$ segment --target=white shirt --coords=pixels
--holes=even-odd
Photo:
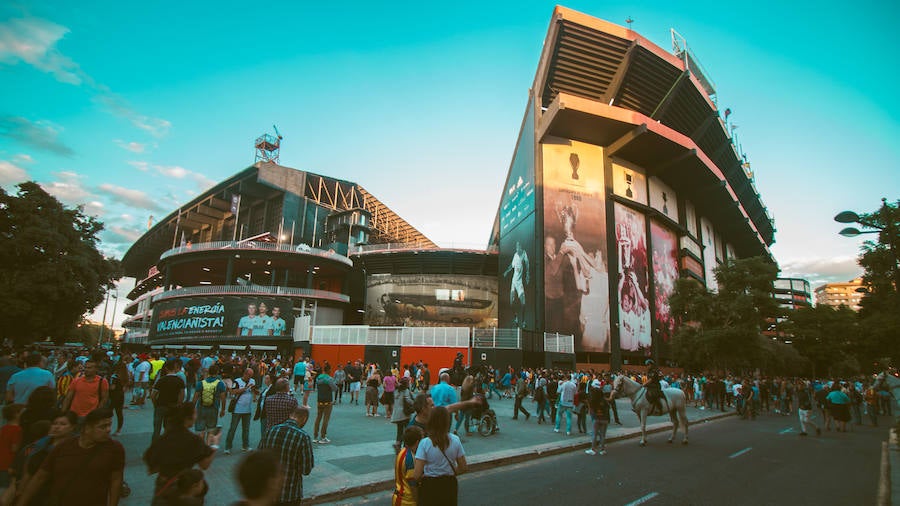
[[[135,381],[139,383],[142,382],[149,382],[149,374],[152,367],[150,363],[146,359],[137,365],[134,370],[135,377]]]
[[[449,434],[449,445],[443,453],[438,447],[434,446],[430,438],[424,438],[420,442],[415,455],[416,460],[425,460],[424,475],[429,477],[448,476],[455,476],[454,469],[457,465],[457,459],[465,454],[463,447],[458,436],[454,434]],[[452,468],[450,462],[452,461]]]

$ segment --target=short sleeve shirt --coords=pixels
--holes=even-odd
[[[108,496],[112,474],[123,471],[125,463],[125,452],[123,447],[118,441],[108,440],[97,444],[91,448],[81,448],[78,436],[56,445],[40,468],[49,474],[49,484],[50,496],[59,499],[60,504],[66,504],[66,498],[78,498],[81,504],[106,504]]]
[[[166,407],[173,406],[178,403],[179,393],[185,390],[185,382],[178,375],[167,375],[160,378],[154,387],[158,392],[157,405]]]
[[[248,387],[238,398],[234,412],[236,414],[246,414],[251,412],[251,408],[253,396],[252,389]],[[243,388],[249,385],[251,388],[256,382],[251,378],[246,384],[242,378],[235,379],[236,388]]]
[[[13,389],[15,396],[14,403],[26,404],[31,393],[37,388],[41,386],[46,386],[51,388],[55,388],[55,381],[52,373],[44,369],[37,367],[29,367],[12,375],[7,384],[7,390]]]
[[[82,417],[86,416],[89,412],[99,407],[100,397],[104,391],[108,393],[108,385],[107,381],[99,376],[95,376],[92,381],[83,376],[75,379],[70,385],[69,390],[73,392],[73,396],[70,408],[77,416]]]
[[[429,437],[422,439],[416,451],[416,460],[425,460],[424,475],[429,477],[448,476],[455,476],[454,470],[458,458],[465,455],[460,439],[454,434],[449,434],[450,442],[447,448],[444,452],[434,445]],[[450,460],[453,463],[451,468]]]
[[[152,366],[148,361],[144,360],[139,363],[135,368],[135,381],[139,383],[144,383],[149,381],[149,376]]]
[[[200,461],[212,454],[213,450],[197,435],[183,428],[183,430],[167,431],[149,447],[145,453],[144,458],[149,467],[157,471],[161,476],[169,478],[174,477],[180,471],[191,468]]]

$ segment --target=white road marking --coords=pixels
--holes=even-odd
[[[778,433],[781,434],[783,434],[782,435],[793,431],[793,427],[790,427],[785,429]]]
[[[732,459],[742,455],[752,450],[752,447],[748,447],[733,454],[728,457]]]
[[[653,492],[646,495],[632,502],[625,505],[626,506],[637,506],[646,503],[660,494],[657,492]]]

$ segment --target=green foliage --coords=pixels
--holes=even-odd
[[[97,250],[98,236],[104,225],[94,218],[84,215],[81,208],[67,208],[33,181],[18,185],[18,194],[12,195],[0,188],[0,337],[13,339],[18,343],[28,343],[48,337],[61,340],[74,335],[83,315],[101,302],[106,290],[113,287],[114,280],[121,275],[118,261],[106,258]]]
[[[859,350],[859,327],[856,313],[845,305],[837,308],[821,305],[816,307],[802,308],[791,312],[785,322],[780,325],[780,329],[789,334],[795,349],[809,360],[812,376],[826,375],[830,377],[858,373],[860,365],[856,355]]]
[[[765,321],[776,314],[777,305],[772,297],[773,282],[777,275],[777,267],[764,258],[757,257],[732,261],[716,269],[716,276],[719,286],[718,292],[714,293],[692,280],[682,279],[677,282],[675,291],[669,302],[680,325],[669,347],[677,361],[688,370],[719,369],[737,370],[756,367],[771,349],[759,332]]]
[[[864,226],[878,231],[878,241],[865,241],[858,261],[865,271],[862,279],[868,292],[861,302],[860,321],[860,334],[858,355],[866,370],[878,370],[888,362],[900,360],[900,287],[900,200],[892,204],[883,199],[881,208],[874,213],[862,215],[858,222]]]

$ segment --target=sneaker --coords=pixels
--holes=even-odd
[[[242,452],[247,453],[245,452],[249,452],[252,450],[249,448],[242,448]]]
[[[559,429],[558,428],[554,428],[554,431],[555,433],[559,433]]]
[[[331,442],[331,440],[326,437],[324,437],[318,441],[322,444],[327,444]]]
[[[585,454],[593,456],[597,454],[598,453],[591,449],[587,449],[589,450],[585,450]]]
[[[607,451],[605,450],[601,450],[597,453],[602,456],[602,455],[606,455],[607,453]]]
[[[230,449],[226,449],[224,452],[224,455],[231,455],[231,451]]]
[[[566,433],[567,436],[570,436],[571,434],[570,430],[569,432],[568,430]]]
[[[322,442],[318,439],[320,438],[314,437],[313,439],[313,443],[318,444],[319,444]]]

